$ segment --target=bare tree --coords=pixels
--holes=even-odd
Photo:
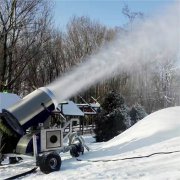
[[[38,53],[38,49],[43,43],[45,39],[43,37],[46,32],[45,30],[47,25],[49,22],[49,14],[46,1],[44,0],[1,0],[3,1],[0,5],[0,40],[1,44],[0,51],[0,55],[1,59],[0,64],[0,91],[5,90],[11,90],[14,88],[15,84],[20,78],[29,63],[34,56]]]
[[[129,21],[130,29],[132,31],[134,21],[136,20],[134,19],[140,18],[138,19],[143,19],[144,15],[142,12],[134,12],[130,10],[127,4],[124,4],[124,7],[122,9],[122,13],[127,17]]]

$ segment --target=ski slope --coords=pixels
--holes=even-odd
[[[161,180],[169,179],[173,180],[180,179],[180,107],[173,107],[165,109],[153,113],[146,117],[124,132],[107,142],[99,143],[93,143],[94,139],[90,136],[84,136],[85,139],[88,145],[91,149],[88,153],[86,150],[84,155],[79,157],[82,161],[78,161],[67,153],[61,155],[62,161],[61,170],[47,175],[44,174],[38,169],[37,173],[31,174],[20,179],[33,180],[33,179],[40,180],[53,180],[57,179],[66,180],[80,180],[89,179],[93,180],[97,179],[110,180],[124,180],[122,179],[131,180],[135,179],[152,180]],[[15,166],[0,169],[0,179],[4,179],[29,169],[34,165],[32,159],[25,159],[26,163],[21,163]],[[133,157],[138,157],[141,156],[142,158],[119,160],[121,159]],[[168,154],[153,154],[160,152],[173,152]],[[143,157],[143,156],[152,155],[151,157]],[[102,160],[110,160],[105,162]],[[97,160],[99,162],[92,162]]]

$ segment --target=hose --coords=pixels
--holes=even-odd
[[[37,169],[39,167],[35,167],[30,170],[17,175],[4,179],[5,180],[11,180],[16,179],[29,174],[34,173]]]
[[[148,155],[140,156],[129,157],[116,159],[112,159],[98,160],[84,160],[76,158],[77,161],[93,162],[104,162],[117,161],[135,159],[146,158],[159,154],[169,154],[176,153],[180,152],[180,150],[175,151],[163,152],[156,152]]]

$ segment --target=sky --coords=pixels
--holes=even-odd
[[[132,12],[143,12],[147,17],[152,16],[155,14],[159,13],[168,6],[175,2],[180,1],[178,0],[126,0],[55,0],[54,13],[54,17],[55,25],[59,28],[65,28],[66,25],[72,16],[87,16],[94,20],[98,21],[100,23],[109,27],[123,26],[127,23],[127,19],[122,13],[122,9],[126,3]]]

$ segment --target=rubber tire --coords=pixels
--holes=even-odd
[[[78,150],[79,154],[84,154],[84,145],[83,147],[81,143],[79,143],[78,146]]]
[[[77,143],[79,144],[72,144],[71,146],[70,153],[72,157],[80,157],[78,156],[82,153],[83,155],[84,151],[84,147],[80,144],[82,143]]]
[[[40,159],[39,163],[40,169],[43,173],[48,174],[55,171],[59,171],[61,166],[61,157],[55,152],[54,152],[47,154],[43,154],[40,158]]]

